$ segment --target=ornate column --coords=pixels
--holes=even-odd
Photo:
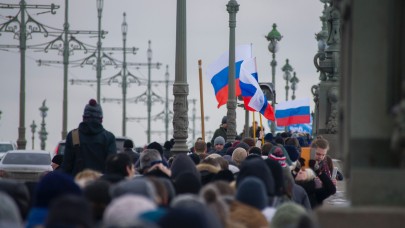
[[[176,32],[176,51],[175,74],[175,81],[173,87],[173,92],[174,98],[173,109],[174,113],[173,120],[173,126],[174,132],[173,136],[175,143],[172,149],[172,153],[188,153],[188,148],[186,143],[188,136],[188,127],[189,123],[188,118],[188,103],[187,98],[189,91],[187,80],[187,67],[186,63],[187,58],[186,45],[186,0],[177,0]]]
[[[230,0],[227,5],[227,10],[229,14],[229,25],[230,29],[229,44],[229,62],[228,85],[228,90],[227,113],[227,142],[235,142],[236,133],[236,109],[237,105],[235,89],[235,36],[236,18],[236,14],[239,9],[239,4],[234,0]]]
[[[315,132],[328,140],[330,145],[329,155],[335,158],[343,159],[342,153],[337,150],[338,138],[337,139],[338,125],[338,112],[339,94],[340,72],[340,56],[341,24],[340,13],[336,6],[332,0],[321,0],[325,5],[322,18],[321,16],[322,26],[322,31],[315,35],[318,42],[318,52],[314,57],[314,65],[320,72],[320,82],[317,87],[312,88],[313,95],[316,97],[316,127]]]

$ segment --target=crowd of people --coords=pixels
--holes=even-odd
[[[317,223],[313,216],[313,210],[322,205],[323,200],[336,193],[336,179],[341,180],[343,176],[332,177],[333,163],[328,162],[328,141],[320,136],[312,140],[308,135],[291,134],[286,132],[277,135],[258,133],[259,138],[247,137],[239,137],[233,142],[226,142],[226,116],[222,120],[221,127],[210,142],[198,138],[188,153],[171,154],[170,150],[174,143],[174,139],[163,144],[156,142],[149,143],[140,154],[133,149],[133,142],[129,140],[124,143],[126,148],[123,152],[117,153],[113,134],[102,127],[102,107],[94,100],[90,100],[84,109],[83,120],[77,130],[72,130],[67,136],[64,157],[58,156],[52,160],[53,171],[45,174],[36,182],[23,183],[5,179],[0,179],[0,227],[162,227],[232,228],[245,227],[317,227]],[[310,147],[312,154],[308,162],[300,156],[302,147]]]

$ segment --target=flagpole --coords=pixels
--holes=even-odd
[[[262,116],[263,115],[259,114],[260,122],[260,124],[261,132],[265,133],[264,132],[262,121]],[[264,134],[262,134],[261,140],[262,142],[262,146],[264,143]]]
[[[202,73],[202,59],[198,60],[199,71],[199,75],[200,93],[200,101],[201,119],[202,139],[205,143],[205,132],[204,115],[204,111],[203,94],[203,90]]]
[[[252,130],[253,132],[253,139],[256,139],[256,128],[255,115],[255,111],[252,112],[253,118]]]

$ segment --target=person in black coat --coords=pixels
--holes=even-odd
[[[325,172],[320,172],[316,173],[310,168],[301,168],[295,177],[295,182],[299,185],[303,187],[307,193],[312,209],[314,209],[322,204],[325,199],[332,195],[336,193],[336,187],[328,176]]]

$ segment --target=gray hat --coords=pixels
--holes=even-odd
[[[84,118],[102,118],[103,116],[103,112],[101,106],[98,104],[96,100],[92,99],[90,99],[88,104],[85,107],[83,115]]]
[[[219,136],[215,138],[214,142],[214,146],[218,144],[224,145],[225,143],[225,139],[221,136]]]

